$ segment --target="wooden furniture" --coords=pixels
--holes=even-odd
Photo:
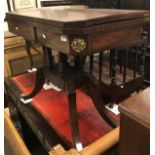
[[[13,124],[11,120],[6,112],[4,112],[4,122],[5,128],[4,126],[5,131],[4,129],[5,133],[4,131],[5,136],[11,144],[11,146],[14,152],[12,152],[12,154],[14,153],[16,155],[30,155],[30,153],[25,144],[21,138],[19,134]],[[6,152],[5,152],[6,154],[8,153]]]
[[[65,91],[68,96],[70,119],[73,138],[75,146],[78,150],[82,150],[82,145],[80,141],[76,111],[76,89],[83,86],[87,86],[89,95],[92,99],[96,108],[100,114],[112,127],[116,127],[117,123],[109,116],[104,106],[100,92],[99,83],[93,76],[83,71],[83,65],[85,56],[100,52],[107,49],[113,49],[113,58],[115,58],[115,49],[124,46],[136,45],[139,42],[143,42],[141,38],[141,25],[149,21],[149,12],[145,11],[141,11],[101,9],[100,10],[92,9],[82,6],[59,6],[61,7],[56,7],[36,9],[31,9],[22,11],[10,12],[6,14],[6,19],[8,23],[10,31],[22,36],[26,39],[27,52],[29,55],[32,63],[31,55],[29,46],[31,41],[35,41],[41,43],[43,47],[45,62],[45,67],[39,68],[36,73],[36,82],[33,91],[28,95],[22,95],[21,98],[24,102],[33,97],[40,91],[45,81],[45,77],[55,85]],[[53,64],[51,57],[51,49],[49,48],[59,50],[60,60],[59,64]],[[115,86],[115,60],[113,64],[112,81]],[[72,55],[74,58],[73,64],[69,64],[67,60],[67,55]],[[143,43],[144,49],[145,51],[145,43]]]
[[[119,105],[119,109],[121,114],[120,119],[121,117],[120,124],[120,131],[119,154],[122,155],[148,155],[150,154],[150,89],[148,88],[138,94],[124,101]]]
[[[147,38],[148,41],[147,50],[145,54],[145,69],[144,67],[145,71],[144,80],[145,84],[150,85],[150,40],[149,42],[150,38],[150,24],[146,24],[143,28],[144,34]],[[150,0],[139,0],[135,1],[125,0],[120,0],[120,8],[123,9],[136,9],[141,10],[139,9],[144,10],[150,10]],[[130,61],[131,60],[133,59],[133,56],[130,56],[128,57]]]
[[[41,89],[43,90],[35,97],[34,97],[32,102],[25,106],[22,102],[18,102],[20,93],[24,93],[28,94],[32,89],[33,84],[35,81],[35,73],[28,73],[24,74],[14,77],[5,79],[6,96],[8,99],[8,103],[12,120],[13,120],[18,128],[22,126],[22,129],[26,135],[25,140],[28,140],[30,136],[26,136],[30,132],[25,129],[25,125],[24,121],[25,119],[27,123],[34,132],[35,134],[46,149],[48,151],[55,145],[60,142],[64,147],[67,150],[74,147],[74,143],[71,134],[69,113],[68,102],[66,94],[64,91],[58,92],[52,89],[48,90]],[[96,110],[90,97],[85,93],[84,89],[76,89],[77,101],[77,108],[78,122],[80,134],[81,141],[84,147],[85,147],[104,135],[108,132],[112,130],[111,126],[103,120]],[[119,122],[119,117],[112,113],[108,112],[115,121]],[[19,127],[19,122],[21,122]],[[23,117],[24,119],[20,119]]]
[[[4,34],[4,77],[10,76],[14,76],[26,72],[30,65],[29,59],[25,50],[25,41],[23,37],[15,35],[16,34],[11,33],[6,31]],[[43,62],[42,54],[42,50],[38,44],[35,44],[33,45],[34,49],[32,49],[32,53],[34,61],[34,66],[37,67],[38,67],[42,66]],[[36,50],[37,48],[37,52]]]

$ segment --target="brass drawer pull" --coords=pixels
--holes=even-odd
[[[44,34],[42,34],[43,39],[46,39],[46,35]]]

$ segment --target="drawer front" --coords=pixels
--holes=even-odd
[[[35,36],[34,29],[32,25],[26,22],[13,21],[9,21],[8,23],[9,29],[9,31],[21,36],[22,36],[26,39],[33,41],[35,41]]]
[[[43,30],[36,30],[37,36],[37,41],[40,42],[40,43],[52,48],[53,49],[58,50],[56,51],[60,51],[67,54],[69,51],[69,44],[68,37],[63,35],[49,32],[47,32]]]

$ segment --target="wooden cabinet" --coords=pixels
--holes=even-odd
[[[26,72],[29,67],[29,59],[25,50],[25,39],[24,41],[23,37],[19,36],[16,35],[8,32],[5,32],[4,41],[4,75],[5,77],[10,76],[12,76],[24,73],[25,72]],[[31,50],[33,57],[35,67],[38,67],[42,65],[43,63],[42,51],[41,46],[37,44],[33,44],[34,49]],[[37,51],[35,50],[36,48],[37,50]]]
[[[149,155],[150,153],[150,91],[148,87],[147,89],[132,97],[126,100],[118,106],[121,114],[120,117],[120,130],[119,155]]]

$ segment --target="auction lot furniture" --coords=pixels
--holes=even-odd
[[[115,60],[115,56],[116,48],[134,46],[138,43],[143,44],[143,53],[145,50],[145,41],[141,37],[141,25],[149,21],[149,12],[145,11],[118,10],[112,9],[92,9],[82,6],[60,6],[58,7],[52,7],[37,9],[31,9],[7,13],[6,16],[6,20],[8,21],[9,29],[12,32],[22,36],[26,39],[26,47],[32,63],[31,55],[29,47],[31,41],[38,42],[43,45],[44,61],[44,66],[40,68],[36,71],[36,79],[29,75],[25,75],[12,79],[20,91],[17,91],[15,98],[19,105],[19,109],[25,108],[28,110],[23,110],[22,113],[24,115],[24,111],[32,110],[28,107],[33,107],[38,113],[38,110],[47,122],[56,130],[68,146],[74,146],[78,151],[83,148],[82,144],[85,146],[90,143],[90,133],[88,139],[83,139],[79,131],[77,115],[78,115],[78,110],[83,113],[85,108],[89,111],[91,109],[90,105],[84,106],[88,101],[92,103],[100,114],[99,117],[102,117],[102,121],[112,128],[116,127],[118,124],[117,120],[105,109],[100,91],[100,84],[101,80],[97,80],[91,75],[83,71],[83,67],[85,56],[94,54],[95,53],[100,53],[104,50],[110,49],[112,51],[112,57],[113,59],[111,76],[112,84],[116,85],[115,68],[116,65]],[[68,112],[70,115],[67,120],[70,120],[71,132],[66,132],[68,137],[63,137],[62,127],[58,132],[59,127],[52,123],[57,121],[51,121],[52,119],[46,114],[51,114],[58,109],[66,107],[64,106],[67,102]],[[46,79],[54,84],[52,92],[48,92],[42,91],[42,87]],[[60,60],[58,64],[53,63],[52,58],[52,49],[58,50]],[[44,143],[48,142],[43,137],[38,130],[38,136]],[[10,82],[7,83],[8,91],[13,91],[14,85],[10,89]],[[141,72],[143,76],[144,65],[142,58]],[[79,104],[80,98],[87,101],[81,105]],[[69,56],[73,56],[73,61],[69,62],[67,58]],[[60,118],[60,114],[66,114],[59,111],[57,118]],[[65,115],[58,120],[64,121]],[[103,123],[98,123],[100,128],[102,128]],[[35,113],[31,111],[28,115],[34,115]],[[46,149],[52,148],[48,143]],[[38,104],[38,101],[43,101],[42,104]],[[45,96],[41,95],[38,93],[45,93]],[[58,106],[55,110],[53,110],[55,106]],[[96,134],[93,138],[97,139]],[[81,89],[84,86],[86,90]],[[27,114],[24,117],[28,119]],[[89,123],[94,123],[93,121],[89,121]],[[42,124],[40,128],[44,128]],[[85,136],[87,132],[82,134]],[[70,137],[74,137],[72,141]],[[60,106],[59,105],[60,101],[62,102]],[[38,95],[40,98],[36,99]],[[50,106],[54,106],[51,109]],[[94,112],[92,114],[93,117]],[[36,120],[37,123],[38,118]]]
[[[122,155],[148,155],[150,154],[150,91],[149,87],[138,94],[124,101],[119,105],[120,115],[120,131],[119,154]]]

